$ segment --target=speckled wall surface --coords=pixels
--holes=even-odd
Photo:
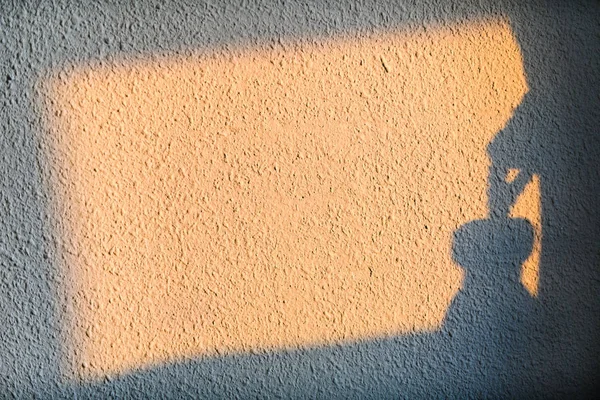
[[[600,356],[600,226],[597,196],[600,192],[599,7],[597,2],[428,1],[422,2],[326,1],[270,2],[108,2],[72,5],[67,2],[3,2],[0,6],[0,397],[5,398],[469,398],[588,398],[596,394]]]

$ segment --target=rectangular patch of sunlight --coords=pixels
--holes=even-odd
[[[507,22],[501,19],[459,24],[453,27],[373,35],[272,49],[251,49],[83,66],[46,82],[52,120],[49,142],[65,266],[72,286],[68,289],[73,299],[72,351],[77,374],[86,379],[195,356],[317,345],[437,329],[451,300],[461,284],[462,272],[452,261],[451,244],[453,233],[462,223],[486,217],[486,193],[489,162],[485,146],[506,123],[527,90],[519,47]]]

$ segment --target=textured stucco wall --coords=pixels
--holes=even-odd
[[[600,7],[596,2],[438,2],[225,2],[221,4],[148,1],[78,5],[57,2],[2,2],[0,10],[0,398],[122,397],[325,398],[520,397],[591,397],[596,390],[600,356],[600,223],[597,210],[600,179],[599,43]]]

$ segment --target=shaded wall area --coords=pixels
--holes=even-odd
[[[0,299],[0,393],[8,397],[114,396],[145,397],[151,396],[375,398],[416,397],[566,397],[590,397],[597,388],[600,266],[599,226],[596,197],[599,192],[598,32],[600,9],[596,2],[531,2],[526,5],[508,2],[482,2],[476,7],[460,2],[427,2],[416,5],[411,2],[318,2],[289,5],[275,2],[193,6],[182,2],[143,2],[126,7],[109,3],[81,6],[39,3],[0,6],[2,33],[0,37],[1,152]],[[529,90],[505,128],[497,133],[487,149],[492,166],[488,179],[490,216],[461,226],[454,232],[452,257],[465,271],[462,289],[453,299],[441,329],[294,349],[218,354],[165,363],[95,380],[80,380],[72,370],[79,357],[68,350],[75,318],[71,292],[65,290],[70,280],[64,269],[66,245],[52,188],[46,149],[48,119],[39,82],[50,77],[60,77],[78,66],[182,55],[192,52],[315,43],[333,38],[422,29],[490,18],[506,17],[520,46]],[[505,173],[516,168],[525,176],[540,176],[542,241],[538,294],[534,299],[519,285],[518,269],[531,251],[534,233],[527,221],[506,218],[505,206],[520,194],[519,185],[504,185]]]

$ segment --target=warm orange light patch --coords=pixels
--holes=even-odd
[[[509,168],[507,172],[506,179],[505,177],[506,182],[511,183],[516,179],[519,174],[520,170],[515,168]]]
[[[542,232],[541,217],[541,201],[540,182],[539,175],[534,174],[531,179],[517,199],[511,210],[510,216],[514,218],[525,218],[531,223],[534,229],[534,239],[532,251],[528,259],[524,262],[521,273],[521,282],[532,296],[537,296],[538,291],[541,249]]]
[[[438,29],[332,41],[286,49],[245,51],[84,68],[52,83],[49,95],[57,112],[51,145],[56,167],[56,193],[65,236],[65,262],[73,282],[73,333],[78,373],[84,377],[99,376],[151,364],[198,355],[322,344],[437,329],[462,280],[462,270],[451,262],[452,233],[465,222],[486,217],[487,144],[505,124],[526,90],[520,52],[507,22],[496,20]]]

